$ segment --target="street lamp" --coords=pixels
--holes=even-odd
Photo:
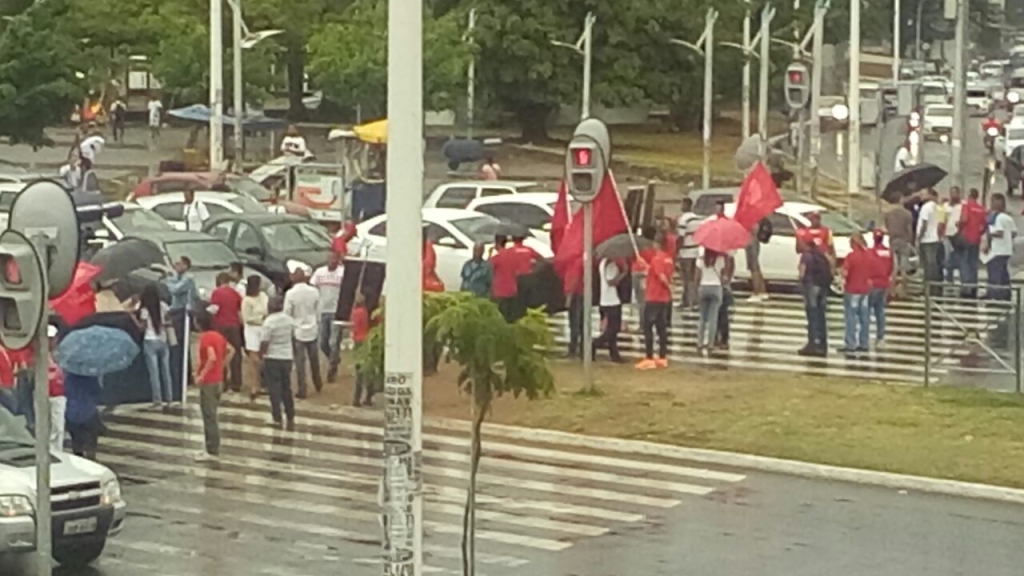
[[[583,32],[575,44],[571,44],[555,40],[550,40],[551,45],[566,48],[572,50],[584,58],[581,119],[587,119],[590,115],[590,95],[591,73],[592,49],[592,29],[596,19],[592,12],[586,15],[584,28]]]
[[[696,43],[674,38],[668,39],[670,43],[685,47],[704,57],[703,112],[703,127],[702,134],[703,148],[702,187],[706,190],[710,188],[711,137],[712,135],[713,73],[714,27],[719,12],[709,7],[706,16],[704,31]]]

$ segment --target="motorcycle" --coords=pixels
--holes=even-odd
[[[990,126],[986,128],[984,136],[984,145],[990,154],[994,153],[995,141],[1000,134],[1000,129],[995,126]]]

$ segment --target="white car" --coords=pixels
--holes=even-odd
[[[954,107],[949,104],[934,104],[925,107],[923,118],[923,135],[926,140],[939,140],[945,142],[951,136],[953,124],[953,115]]]
[[[55,560],[77,574],[89,572],[86,566],[101,555],[108,538],[122,531],[126,515],[126,504],[122,498],[119,481],[111,470],[95,462],[66,453],[52,453],[51,460],[52,555]],[[22,420],[13,416],[6,408],[0,406],[0,562],[5,562],[8,557],[30,554],[35,552],[36,466],[34,439],[26,430]]]
[[[850,253],[849,239],[854,233],[863,231],[856,223],[839,213],[828,210],[821,206],[809,203],[792,201],[786,202],[769,217],[772,224],[773,232],[769,242],[760,246],[759,261],[765,280],[772,281],[797,282],[798,276],[799,256],[796,251],[796,233],[798,229],[810,226],[809,213],[818,212],[821,216],[821,224],[831,230],[837,259],[841,260]],[[749,279],[750,275],[747,268],[744,250],[738,250],[734,255],[736,262],[735,277],[739,279]],[[735,212],[735,203],[726,204],[726,214],[732,216]]]
[[[440,184],[428,195],[423,204],[423,208],[448,208],[465,209],[474,199],[529,192],[543,192],[537,182],[525,181],[490,180],[477,180],[475,181],[465,181],[447,182]]]
[[[474,244],[483,243],[488,246],[493,244],[493,235],[479,232],[479,227],[498,221],[493,217],[470,210],[437,208],[423,208],[422,215],[424,236],[433,242],[437,260],[437,273],[448,291],[458,291],[461,286],[461,270],[465,262],[471,259]],[[385,261],[387,248],[387,226],[386,215],[380,215],[357,225],[357,236],[369,244],[367,260]],[[549,246],[535,238],[528,238],[524,244],[536,250],[543,258],[552,258],[552,252]]]
[[[1002,154],[1004,158],[1008,156],[1018,147],[1024,145],[1024,119],[1017,119],[1009,124],[1005,127],[1004,134],[999,137],[997,148]]]
[[[987,90],[984,86],[973,85],[969,85],[966,91],[966,104],[972,116],[981,116],[986,114],[990,111],[992,103]]]
[[[520,224],[528,228],[538,240],[542,241],[550,246],[550,237],[551,221],[559,194],[548,192],[531,192],[479,198],[470,203],[466,208],[501,219]]]
[[[949,104],[949,94],[945,82],[937,81],[924,81],[920,84],[919,91],[919,96],[921,105],[926,106],[936,104]]]
[[[266,208],[250,196],[227,192],[197,192],[194,197],[205,206],[211,218],[223,214],[260,213],[267,213]],[[149,196],[139,197],[134,200],[138,205],[151,210],[167,221],[177,230],[186,230],[184,219],[184,193],[166,193]]]

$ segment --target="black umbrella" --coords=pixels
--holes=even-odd
[[[164,252],[154,243],[141,238],[128,238],[100,250],[93,256],[91,263],[103,269],[95,280],[99,282],[104,282],[123,279],[136,270],[144,269],[156,264],[163,264],[165,260]]]
[[[512,237],[526,237],[530,236],[530,231],[526,226],[505,220],[496,220],[484,223],[477,227],[476,232],[480,234],[488,235]]]
[[[629,233],[623,233],[612,237],[598,245],[595,250],[595,257],[598,259],[625,259],[634,257],[636,254],[636,250],[642,250],[653,246],[654,242],[641,236],[633,236],[632,241]]]
[[[947,176],[947,171],[933,164],[919,164],[907,168],[895,174],[881,192],[881,199],[891,203],[898,203],[904,197],[934,186]]]

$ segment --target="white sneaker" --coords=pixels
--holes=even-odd
[[[875,344],[875,349],[884,349],[885,347],[885,341],[881,339],[876,339]]]
[[[197,453],[194,457],[195,462],[210,462],[215,461],[219,458],[204,451]]]
[[[756,303],[760,301],[760,296],[757,294],[753,294],[747,298],[747,302],[754,303]]]

